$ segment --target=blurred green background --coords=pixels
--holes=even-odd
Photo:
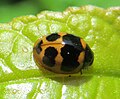
[[[72,6],[76,6],[91,5],[100,6],[98,7],[106,8],[116,6],[120,6],[120,0],[1,0],[0,3],[0,23],[7,22],[11,21],[14,17],[26,15],[34,14],[34,15],[38,13],[43,10],[62,11],[65,10],[67,7]]]

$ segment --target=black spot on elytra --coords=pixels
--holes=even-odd
[[[39,55],[42,50],[41,45],[43,43],[42,39],[37,45],[36,47],[36,51]]]
[[[92,64],[94,60],[94,55],[92,51],[88,45],[86,45],[85,54],[85,58],[83,66],[83,68],[88,66],[92,65]]]
[[[63,41],[64,43],[69,45],[74,46],[74,48],[78,49],[78,50],[82,51],[83,49],[82,45],[80,41],[81,38],[73,35],[72,34],[68,34],[63,36]]]
[[[58,33],[54,33],[50,35],[45,38],[49,41],[54,41],[58,39],[59,37],[60,39],[60,35]]]
[[[45,54],[42,61],[43,61],[43,63],[50,67],[53,67],[55,64],[55,57],[56,57],[58,53],[56,49],[53,47],[49,47],[45,50]]]
[[[73,71],[75,69],[80,65],[78,61],[77,62],[78,58],[79,54],[80,54],[80,50],[79,50],[75,48],[73,48],[75,47],[70,45],[66,45],[62,48],[61,49],[61,56],[63,57],[63,61],[61,65],[61,70],[67,72]]]

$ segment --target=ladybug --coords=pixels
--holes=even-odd
[[[33,52],[33,56],[35,61],[39,68],[43,68],[56,73],[63,74],[73,74],[79,72],[83,73],[82,72],[81,70],[88,66],[92,65],[94,59],[94,55],[92,51],[88,45],[82,38],[75,36],[71,34],[61,32],[57,33],[53,33],[47,36],[41,37],[43,38],[38,39],[34,45]]]

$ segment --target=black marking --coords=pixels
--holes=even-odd
[[[39,55],[42,50],[41,45],[43,43],[42,39],[37,45],[36,47],[36,51]]]
[[[61,49],[61,56],[63,57],[63,61],[61,65],[61,70],[67,72],[73,71],[75,69],[80,65],[78,61],[77,62],[78,59],[78,55],[79,57],[80,51],[79,50],[70,45],[66,45],[62,48]]]
[[[66,44],[73,46],[77,49],[81,51],[83,50],[82,44],[81,44],[80,40],[81,38],[73,35],[71,34],[66,34],[68,35],[64,35],[63,38],[63,42]]]
[[[58,39],[59,37],[60,39],[60,35],[58,33],[54,33],[50,35],[45,38],[49,41],[54,41]]]
[[[92,64],[94,60],[94,55],[92,51],[88,45],[86,45],[85,54],[85,58],[84,62],[83,67],[84,68],[88,66],[92,65]]]
[[[55,57],[56,57],[58,53],[56,49],[53,47],[49,47],[45,50],[45,54],[42,61],[43,61],[43,63],[47,65],[49,67],[53,67],[55,64]]]

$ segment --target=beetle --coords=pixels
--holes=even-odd
[[[33,49],[33,56],[36,63],[39,68],[43,68],[56,73],[63,74],[73,74],[79,72],[83,73],[82,72],[82,69],[87,68],[85,67],[91,66],[94,60],[94,54],[90,47],[89,46],[81,37],[75,36],[75,35],[63,32],[58,32],[60,33],[51,33],[50,35],[46,36],[43,37],[38,39],[35,43]]]

